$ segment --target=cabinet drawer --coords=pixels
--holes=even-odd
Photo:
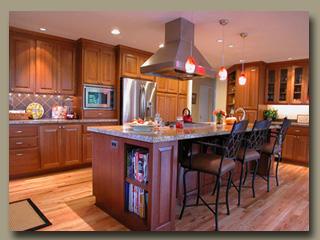
[[[38,136],[38,127],[34,126],[29,126],[27,127],[10,127],[9,130],[9,137],[23,137],[34,136]]]
[[[38,137],[30,137],[26,138],[10,138],[9,141],[9,148],[12,149],[29,148],[33,147],[37,147],[38,145]]]
[[[31,149],[13,150],[9,150],[9,172],[10,174],[14,174],[30,172],[38,170],[40,170],[40,165],[39,148],[29,148]]]
[[[114,118],[115,114],[115,111],[109,110],[111,111],[105,110],[84,110],[83,112],[84,118]]]
[[[289,129],[287,134],[298,135],[309,136],[309,128],[307,127],[299,127],[291,126]]]

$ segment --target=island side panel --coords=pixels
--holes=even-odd
[[[124,177],[125,175],[124,170],[125,168],[123,159],[124,159],[123,143],[121,138],[106,135],[97,133],[93,133],[93,160],[92,164],[93,178],[93,194],[96,198],[96,205],[118,220],[120,220],[124,210],[124,201],[123,197],[124,193]]]
[[[156,143],[153,145],[152,158],[152,194],[151,193],[152,199],[150,199],[152,203],[151,209],[152,213],[151,218],[151,229],[159,231],[169,231],[174,230],[175,224],[175,201],[176,195],[177,173],[178,144],[178,141],[171,141],[169,142]]]

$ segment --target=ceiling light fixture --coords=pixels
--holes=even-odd
[[[291,56],[290,58],[289,56],[288,60],[292,60]]]
[[[46,31],[46,28],[38,28],[42,31]]]
[[[222,19],[219,21],[220,23],[223,27],[223,38],[222,43],[223,41],[222,50],[222,66],[218,72],[219,81],[220,80],[226,80],[228,75],[227,69],[224,66],[224,26],[228,24],[229,21],[226,19]]]
[[[120,31],[118,29],[114,29],[110,32],[115,35],[121,34],[120,33]]]
[[[217,42],[220,43],[224,41],[222,39],[218,39]]]
[[[159,48],[163,48],[164,46],[164,44],[160,44],[159,47]]]
[[[245,60],[244,55],[244,40],[248,35],[248,33],[247,32],[244,32],[240,33],[240,35],[243,39],[243,51],[242,66],[242,71],[241,75],[240,75],[238,80],[240,85],[244,85],[246,82],[246,77],[244,73],[244,62],[245,62],[244,58]]]
[[[230,48],[233,48],[235,46],[231,44],[227,46]]]

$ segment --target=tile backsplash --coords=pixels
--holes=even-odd
[[[286,115],[288,119],[297,119],[297,115],[300,114],[309,114],[309,105],[268,105],[268,109],[278,109],[279,118],[284,118]]]
[[[64,100],[70,96],[47,95],[33,94],[13,93],[9,93],[9,110],[26,110],[27,106],[31,103],[35,102],[40,104],[43,106],[44,110],[44,114],[42,118],[51,118],[52,106],[57,105],[64,105]]]

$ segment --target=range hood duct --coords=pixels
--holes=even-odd
[[[215,72],[206,60],[194,45],[194,24],[191,22],[183,18],[179,18],[165,24],[165,43],[163,48],[161,48],[146,61],[140,68],[141,73],[155,76],[180,80],[188,80],[208,77],[209,78],[215,78]],[[194,73],[187,73],[185,70],[185,63],[189,57],[193,57],[196,65]]]

